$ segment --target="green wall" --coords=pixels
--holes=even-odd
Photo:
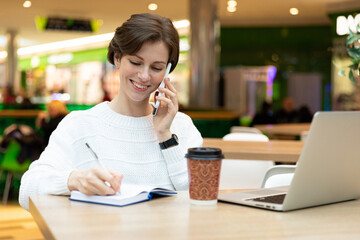
[[[332,37],[331,26],[308,26],[304,27],[253,27],[235,28],[225,27],[221,28],[221,48],[220,67],[247,65],[248,66],[273,65],[277,67],[278,71],[274,83],[274,94],[273,98],[274,104],[274,108],[280,108],[282,99],[287,93],[287,75],[291,72],[318,72],[322,74],[323,94],[322,92],[323,106],[324,111],[330,109],[331,73],[331,55]]]
[[[68,66],[69,65],[73,65],[78,64],[83,62],[94,61],[99,61],[106,62],[107,60],[107,48],[98,48],[96,49],[92,49],[75,52],[71,52],[73,56],[72,60],[71,61],[64,64],[57,64],[57,66],[64,65]],[[25,70],[32,69],[31,62],[31,58],[27,58],[23,59],[20,59],[18,63],[20,65],[18,66],[20,70]],[[41,67],[45,67],[49,65],[48,60],[49,55],[39,56],[39,65],[35,68]],[[59,54],[55,54],[53,55],[57,55]]]

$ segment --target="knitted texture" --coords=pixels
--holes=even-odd
[[[98,165],[84,143],[88,143],[106,167],[124,175],[123,183],[138,184],[169,188],[176,190],[184,190],[188,188],[187,162],[184,157],[189,147],[198,147],[202,145],[202,137],[190,118],[185,114],[178,112],[174,119],[170,130],[179,137],[179,145],[161,151],[153,124],[153,115],[142,117],[131,117],[119,114],[110,109],[107,102],[103,102],[88,110],[82,111],[73,111],[64,118],[52,134],[48,145],[38,160],[34,161],[27,172],[23,175],[20,188],[19,201],[23,208],[28,209],[28,199],[30,195],[52,194],[59,195],[70,195],[67,183],[69,175],[74,169],[88,169]]]

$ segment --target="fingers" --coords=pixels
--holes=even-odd
[[[119,174],[111,170],[110,173],[104,169],[99,167],[90,169],[86,170],[79,170],[80,174],[77,174],[78,183],[76,189],[87,195],[112,195],[119,191],[122,178],[123,178],[122,174]],[[106,182],[110,184],[110,186],[107,185]]]
[[[123,175],[115,172],[111,170],[110,171],[111,177],[112,178],[107,181],[110,183],[111,187],[115,192],[119,192],[120,191],[120,187],[123,177]]]
[[[105,178],[110,178],[104,169],[96,168],[94,168],[89,170],[85,173],[84,177],[80,179],[80,185],[79,190],[84,193],[88,195],[108,195],[115,194],[115,191],[105,183],[104,175],[106,176]]]
[[[177,94],[177,92],[173,84],[171,83],[169,78],[166,78],[165,81],[165,88],[159,87],[159,91],[166,94],[170,94],[168,95],[171,96],[175,97]]]
[[[162,93],[162,96],[156,96],[156,100],[162,101],[163,103],[163,108],[164,106],[168,106],[168,108],[173,108],[177,110],[178,108],[177,92],[175,88],[171,83],[168,77],[165,80],[165,88],[161,88],[157,89]]]
[[[106,195],[111,194],[115,194],[115,193],[120,191],[120,187],[122,179],[123,179],[123,175],[111,170],[107,171],[104,169],[100,167],[96,167],[98,168],[94,168],[94,172],[98,177],[101,180],[99,184],[102,186],[99,186],[103,189],[105,183],[106,187],[105,188],[106,192],[103,193]],[[110,188],[114,191],[110,191],[109,189]],[[101,195],[103,194],[98,194]]]

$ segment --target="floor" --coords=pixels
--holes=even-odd
[[[0,205],[0,240],[43,240],[44,238],[32,217],[31,214],[18,205],[17,202],[11,203],[4,205]]]

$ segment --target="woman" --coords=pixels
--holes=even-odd
[[[43,111],[39,112],[39,113],[36,120],[36,127],[42,131],[43,131],[44,137],[44,145],[47,146],[50,136],[60,122],[68,113],[68,111],[64,102],[57,100],[53,100],[46,105],[47,111],[47,113]]]
[[[189,147],[197,147],[202,145],[202,137],[188,116],[178,112],[178,102],[175,89],[168,77],[165,81],[165,87],[157,90],[163,94],[154,98],[160,101],[160,106],[156,116],[152,116],[153,105],[149,103],[150,96],[158,87],[162,80],[168,61],[172,64],[171,72],[175,67],[179,56],[179,35],[170,20],[153,14],[135,14],[117,29],[108,49],[108,60],[119,69],[120,83],[120,89],[116,97],[110,102],[103,102],[89,110],[72,112],[66,116],[53,133],[48,146],[38,160],[34,162],[23,176],[21,183],[19,201],[24,208],[28,209],[28,196],[36,194],[50,194],[67,195],[73,190],[78,190],[86,194],[111,195],[120,190],[121,183],[141,184],[180,190],[188,189],[187,165],[184,156]],[[87,148],[86,143],[92,148],[109,172],[98,166]]]

